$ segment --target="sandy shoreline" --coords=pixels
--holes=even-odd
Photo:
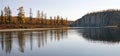
[[[116,27],[61,27],[59,28],[30,28],[24,29],[26,28],[16,29],[0,29],[0,33],[1,32],[14,31],[36,31],[39,30],[37,31],[42,30],[54,30],[67,29],[82,29],[93,28],[91,29],[96,28],[118,28]]]
[[[31,31],[44,30],[54,30],[65,29],[69,29],[67,27],[63,27],[61,28],[34,28],[22,29],[0,29],[0,32],[4,32],[11,31]]]

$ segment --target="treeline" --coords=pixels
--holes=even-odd
[[[37,13],[37,17],[35,18],[33,18],[33,15],[31,7],[30,10],[29,16],[30,15],[29,17],[25,17],[25,13],[23,7],[21,7],[17,9],[18,11],[18,16],[12,16],[11,13],[12,13],[10,7],[8,7],[10,6],[6,7],[5,6],[4,11],[1,11],[0,20],[0,24],[20,24],[18,25],[27,24],[32,25],[33,24],[34,25],[47,26],[47,25],[52,26],[67,26],[68,24],[67,18],[65,18],[65,19],[59,16],[53,16],[55,17],[50,16],[48,19],[46,13],[43,13],[43,10],[41,13],[38,9]]]
[[[97,12],[89,13],[84,16],[81,18],[77,20],[73,23],[72,22],[71,26],[76,27],[98,27],[111,26],[119,26],[120,24],[120,10],[116,10],[110,9],[111,10],[106,10]]]
[[[5,24],[6,23],[7,24],[12,22],[11,19],[12,19],[10,7],[5,7],[4,9],[5,13],[4,14],[2,10],[1,13],[0,20],[0,24]]]

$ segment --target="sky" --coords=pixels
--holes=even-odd
[[[66,18],[67,16],[68,20],[76,20],[80,18],[86,14],[91,12],[102,11],[100,10],[115,9],[120,9],[120,0],[0,0],[0,12],[2,9],[3,11],[5,6],[9,6],[12,12],[13,17],[14,16],[17,16],[18,12],[17,9],[22,6],[24,7],[24,9],[26,17],[30,16],[29,15],[29,11],[31,7],[32,8],[33,16],[33,17],[37,17],[37,12],[38,10],[42,11],[47,14],[47,18],[49,18],[51,16],[56,16],[58,15],[64,18]]]

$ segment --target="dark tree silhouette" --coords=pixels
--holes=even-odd
[[[30,18],[29,16],[30,20],[29,20],[32,24],[31,20],[32,22],[32,17],[33,13],[32,15],[32,9],[30,7]]]
[[[9,6],[8,8],[8,13],[9,11],[8,20],[9,25],[12,21],[11,18],[11,11]]]
[[[3,24],[3,11],[1,11],[1,17],[0,21],[2,21],[0,23]]]

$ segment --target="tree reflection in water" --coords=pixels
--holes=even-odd
[[[3,51],[1,52],[6,51],[6,53],[11,53],[12,48],[14,48],[14,45],[18,45],[19,46],[15,49],[17,49],[22,53],[26,52],[25,51],[25,47],[26,48],[30,47],[31,52],[35,43],[36,45],[37,43],[37,46],[33,48],[39,47],[37,48],[41,48],[44,47],[45,43],[46,45],[48,41],[59,41],[65,38],[67,38],[67,29],[63,29],[59,30],[48,30],[34,31],[26,31],[12,32],[0,32],[0,45],[2,49],[0,51]],[[26,43],[30,43],[29,47],[27,44],[26,46]],[[13,45],[13,42],[17,42],[15,43]]]
[[[25,41],[25,38],[24,34],[25,36],[24,32],[20,32],[22,31],[18,32],[18,39],[19,47],[20,51],[24,53],[25,43],[26,39]]]
[[[104,42],[109,43],[119,43],[120,41],[120,29],[118,28],[88,28],[86,29],[80,29],[79,28],[78,33],[82,33],[83,38],[84,38],[90,41],[98,41],[102,42],[106,43]]]

